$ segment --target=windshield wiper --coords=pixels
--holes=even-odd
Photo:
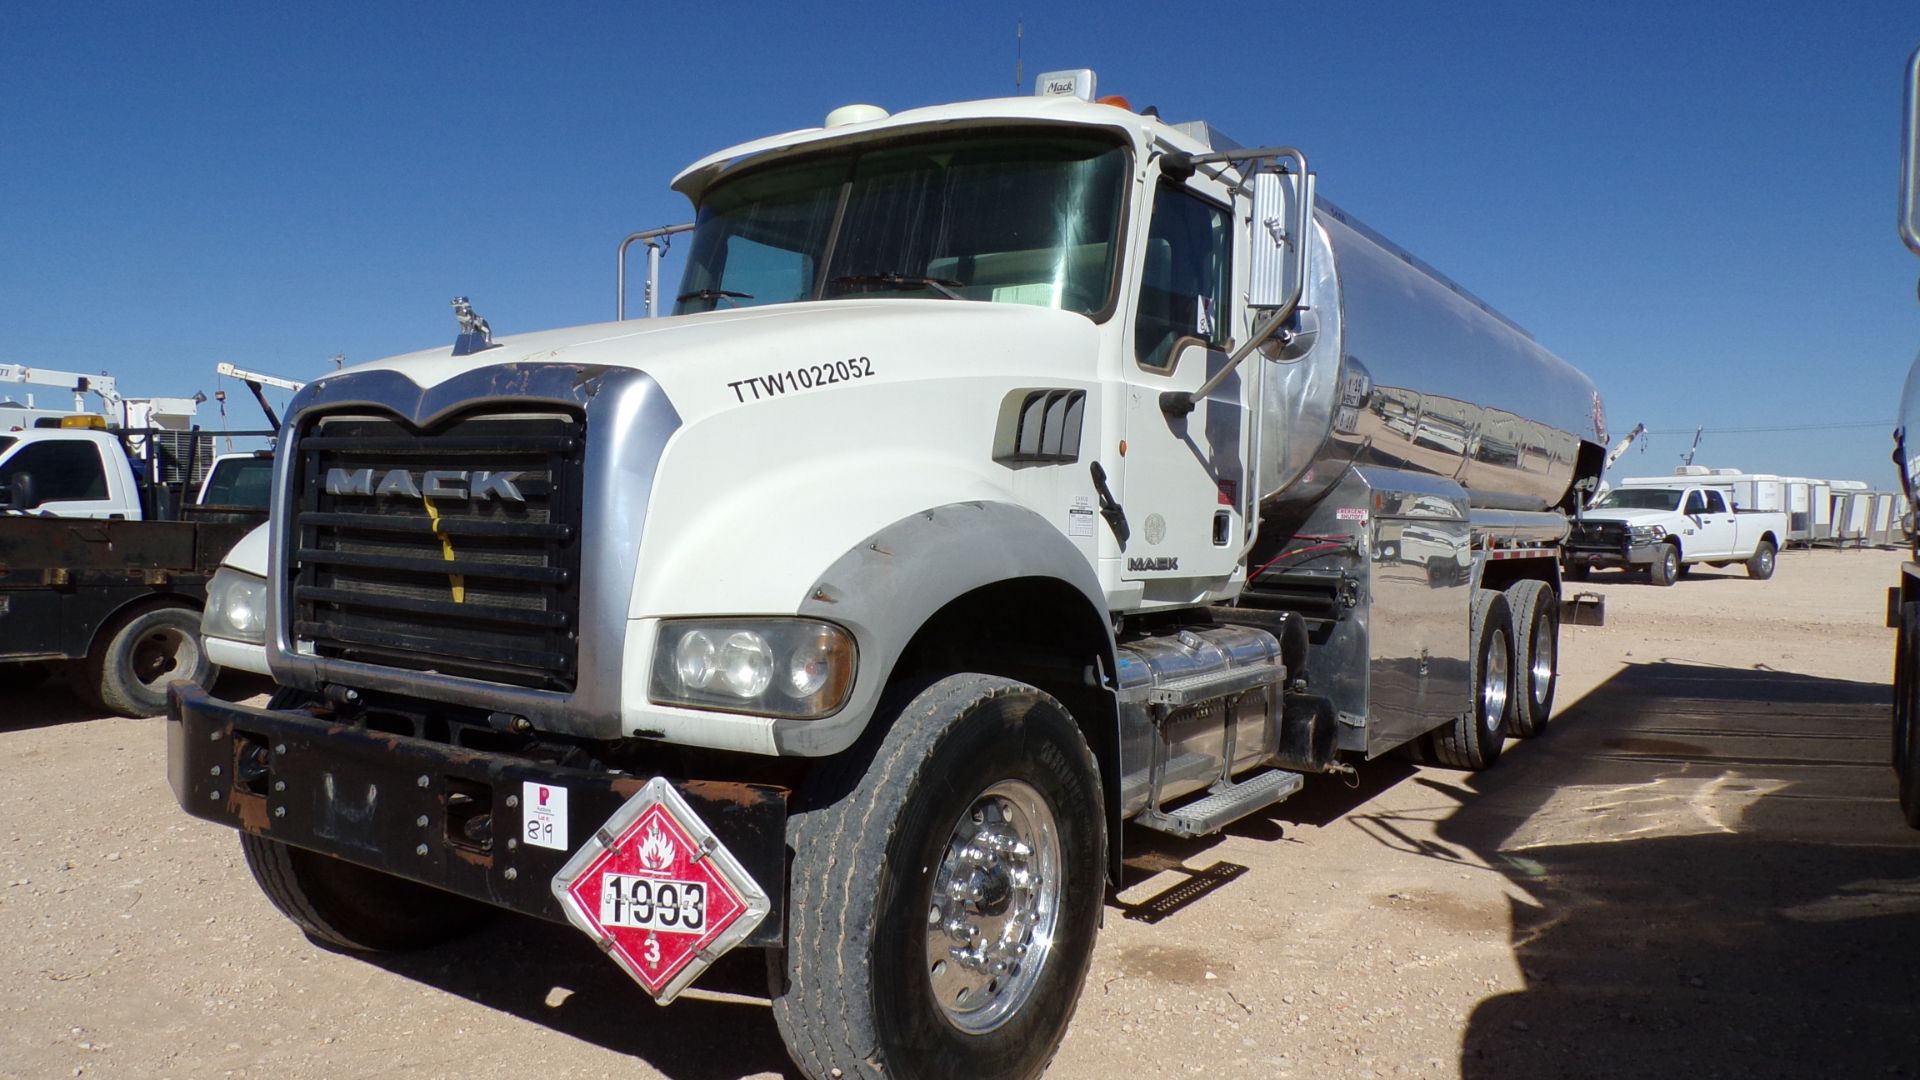
[[[676,304],[693,299],[715,302],[722,299],[753,299],[752,294],[730,290],[720,289],[701,289],[684,293],[676,297]]]
[[[840,276],[831,280],[830,284],[861,286],[873,285],[898,287],[909,286],[929,289],[947,298],[959,300],[967,299],[953,289],[960,287],[963,283],[957,280],[935,278],[921,275],[911,275],[894,272],[881,272]]]

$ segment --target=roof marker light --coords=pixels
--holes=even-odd
[[[890,114],[885,108],[869,104],[849,104],[837,108],[829,112],[824,120],[823,127],[830,129],[854,124],[880,120],[888,118]]]
[[[1034,85],[1034,97],[1051,97],[1070,96],[1089,102],[1094,102],[1096,80],[1094,70],[1083,68],[1043,73],[1036,77]]]

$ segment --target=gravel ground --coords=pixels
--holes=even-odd
[[[1479,775],[1381,761],[1363,766],[1356,789],[1329,778],[1219,836],[1183,843],[1138,830],[1128,833],[1130,876],[1110,901],[1090,980],[1051,1076],[1377,1077],[1920,1076],[1920,836],[1900,824],[1885,761],[1891,638],[1881,615],[1901,554],[1889,551],[1793,551],[1768,583],[1704,568],[1669,589],[1606,573],[1573,588],[1606,597],[1608,626],[1566,628],[1558,706],[1551,727]],[[163,722],[99,719],[53,688],[13,696],[0,720],[0,892],[0,1077],[668,1077],[681,1080],[790,1075],[752,953],[729,958],[671,1009],[658,1009],[571,929],[509,919],[464,942],[412,955],[364,960],[312,946],[257,893],[231,832],[184,816],[165,785]]]

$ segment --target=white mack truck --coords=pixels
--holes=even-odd
[[[836,110],[822,126],[734,146],[695,163],[673,181],[698,211],[672,316],[496,338],[463,300],[457,343],[316,379],[291,403],[278,459],[265,567],[226,569],[205,631],[259,651],[281,689],[265,709],[229,704],[177,683],[168,725],[170,784],[189,813],[237,828],[260,887],[310,937],[347,949],[404,949],[449,939],[499,907],[577,926],[662,1003],[730,948],[764,949],[775,1022],[807,1076],[1030,1077],[1049,1063],[1074,1012],[1128,821],[1184,837],[1212,833],[1328,774],[1388,752],[1473,770],[1548,722],[1556,678],[1560,546],[1601,469],[1606,433],[1594,384],[1483,303],[1322,198],[1298,150],[1239,147],[1202,123],[1176,124],[1093,99],[1091,71],[1044,76],[1040,94],[887,113],[868,105]]]
[[[1920,500],[1920,454],[1915,453],[1911,441],[1920,438],[1920,357],[1916,357],[1906,376],[1895,431],[1893,457],[1901,487],[1909,503],[1908,519],[1902,523],[1909,537],[1910,559],[1902,564],[1899,583],[1889,588],[1886,618],[1888,627],[1897,630],[1894,653],[1891,761],[1896,775],[1899,806],[1908,825],[1920,829]],[[1910,55],[1906,73],[1899,214],[1899,232],[1908,249],[1920,256],[1920,48]]]

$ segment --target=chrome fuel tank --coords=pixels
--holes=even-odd
[[[1592,381],[1472,295],[1322,198],[1316,206],[1303,328],[1313,333],[1282,358],[1263,361],[1258,378],[1261,417],[1259,489],[1269,511],[1303,513],[1355,464],[1401,469],[1457,480],[1474,507],[1535,511],[1560,505],[1578,474],[1598,474],[1606,435],[1600,398]]]

